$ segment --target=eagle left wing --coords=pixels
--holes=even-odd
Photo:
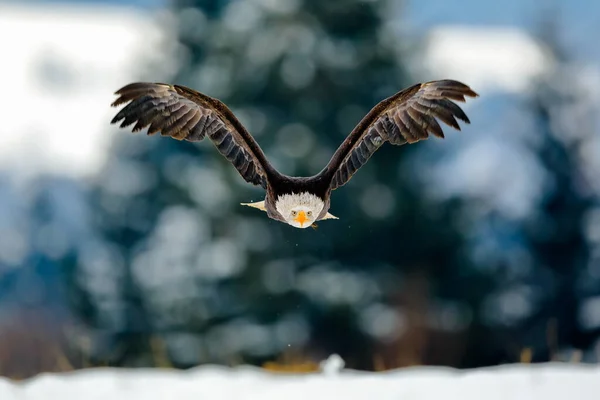
[[[159,132],[164,136],[193,142],[200,141],[207,137],[213,142],[219,152],[234,166],[245,181],[266,188],[269,174],[276,173],[256,141],[225,104],[218,100],[184,86],[159,83],[138,82],[127,85],[116,92],[119,97],[113,102],[112,107],[128,103],[116,115],[110,123],[117,123],[122,120],[121,128],[136,123],[131,131],[136,132],[148,127],[147,134],[151,135]]]
[[[469,119],[460,107],[451,100],[464,102],[466,97],[475,97],[479,96],[471,88],[460,82],[452,80],[440,80],[417,84],[401,91],[377,104],[359,123],[335,152],[327,166],[323,171],[331,177],[331,189],[335,189],[347,183],[361,166],[363,166],[381,145],[386,142],[396,145],[410,144],[428,138],[430,133],[440,138],[444,137],[442,129],[436,118],[458,130],[461,130],[456,118],[470,124]]]

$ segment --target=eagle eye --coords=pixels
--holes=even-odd
[[[292,209],[291,214],[294,218],[295,217],[297,216],[297,211],[293,210]]]
[[[312,211],[307,211],[307,215],[310,216],[312,216]]]

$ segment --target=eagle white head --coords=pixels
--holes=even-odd
[[[288,224],[297,228],[306,228],[312,225],[321,212],[324,206],[324,202],[318,197],[307,192],[304,192],[299,194],[285,194],[277,198],[275,206],[277,210],[284,218]]]

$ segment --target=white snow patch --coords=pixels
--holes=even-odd
[[[579,311],[579,320],[581,324],[584,328],[589,330],[596,329],[600,326],[600,296],[596,296],[585,300],[581,307]]]
[[[327,359],[320,363],[320,368],[323,374],[330,376],[339,374],[342,371],[345,364],[342,358],[338,354],[333,354]]]
[[[418,62],[419,69],[426,68],[437,79],[451,78],[466,82],[480,93],[493,90],[500,90],[510,92],[522,92],[528,89],[533,79],[551,68],[550,60],[543,48],[532,36],[520,29],[512,27],[473,27],[448,25],[437,27],[431,30],[426,41],[425,49]]]
[[[130,370],[105,368],[58,374],[45,374],[24,382],[18,383],[5,379],[0,380],[0,399],[5,400],[44,400],[48,399],[73,400],[84,399],[88,400],[175,399],[179,400],[218,399],[329,399],[340,399],[349,400],[360,399],[479,400],[484,398],[488,400],[562,400],[569,398],[580,400],[596,399],[600,390],[600,367],[593,365],[549,363],[533,365],[520,364],[466,371],[434,367],[417,367],[376,373],[343,370],[336,373],[294,374],[272,373],[248,366],[233,368],[214,366],[204,366],[186,371],[151,369]],[[339,360],[336,356],[333,363],[340,365]]]
[[[20,175],[34,175],[40,172],[60,173],[78,177],[94,172],[103,162],[110,139],[109,123],[115,111],[109,105],[114,99],[114,91],[134,79],[139,79],[144,67],[160,59],[160,69],[153,66],[154,78],[162,77],[173,69],[166,32],[154,15],[135,9],[118,6],[92,5],[44,5],[32,4],[0,4],[0,52],[2,56],[3,94],[0,98],[2,121],[0,128],[0,169],[8,168]]]

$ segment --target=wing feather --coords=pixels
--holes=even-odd
[[[137,82],[125,86],[117,91],[118,98],[112,103],[114,107],[126,104],[115,116],[111,123],[119,123],[122,128],[135,124],[131,131],[136,132],[147,128],[147,134],[152,135],[160,132],[161,136],[168,136],[178,140],[200,141],[207,137],[214,143],[220,153],[229,160],[247,182],[267,188],[267,176],[273,169],[259,145],[228,108],[220,101],[183,86],[154,83]]]
[[[475,97],[479,96],[471,88],[460,82],[452,80],[438,80],[414,85],[377,104],[358,124],[336,151],[329,163],[322,173],[329,174],[331,181],[331,189],[335,189],[347,183],[361,166],[363,166],[383,143],[388,142],[394,145],[402,145],[406,143],[414,143],[428,138],[430,134],[444,139],[444,132],[438,121],[439,120],[456,129],[461,129],[457,119],[467,123],[471,122],[462,109],[454,101],[465,102],[466,97]]]

